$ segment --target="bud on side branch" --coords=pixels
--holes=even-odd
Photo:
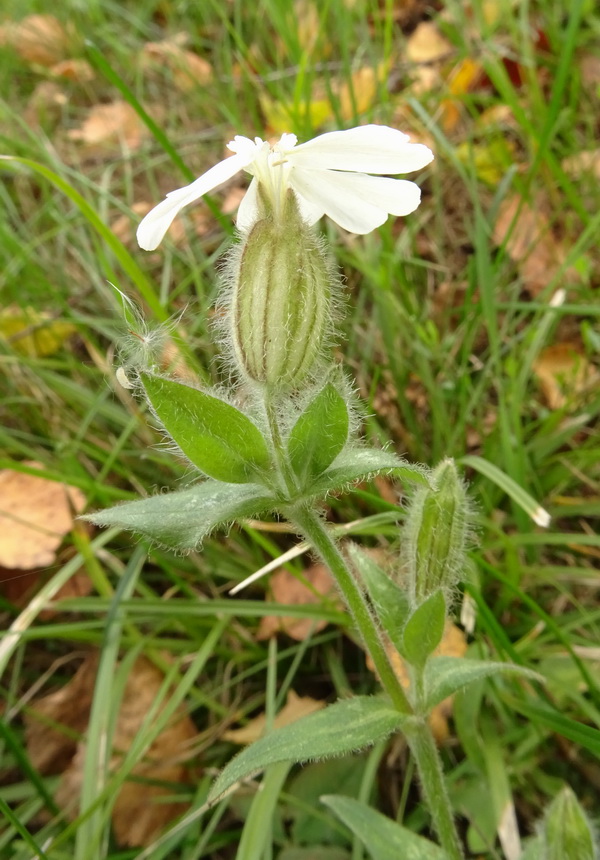
[[[430,486],[419,488],[412,500],[402,531],[402,553],[408,579],[410,599],[413,605],[419,605],[439,589],[449,598],[453,589],[463,576],[465,566],[467,541],[470,535],[471,509],[465,486],[458,474],[454,461],[449,458],[441,462],[433,471],[430,478]]]

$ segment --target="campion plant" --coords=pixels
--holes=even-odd
[[[225,273],[217,333],[230,386],[210,389],[167,377],[140,350],[119,374],[122,382],[146,399],[158,426],[203,478],[185,489],[134,501],[88,516],[94,524],[131,529],[180,552],[198,550],[206,535],[237,520],[275,514],[289,522],[331,570],[376,669],[382,688],[381,695],[352,697],[265,736],[232,759],[215,782],[208,801],[217,801],[243,779],[277,762],[302,761],[353,752],[402,731],[416,760],[422,792],[442,848],[383,818],[376,828],[394,828],[389,838],[405,848],[404,857],[457,859],[463,856],[439,756],[427,719],[432,709],[459,688],[499,672],[532,673],[508,664],[435,656],[459,581],[464,577],[472,515],[465,487],[452,460],[445,460],[432,471],[406,462],[390,450],[370,448],[357,438],[353,389],[331,354],[341,287],[324,241],[313,228],[324,214],[347,231],[363,235],[383,224],[389,215],[408,216],[420,203],[420,188],[413,182],[387,176],[423,169],[434,159],[429,148],[386,126],[371,125],[325,134],[298,146],[296,136],[285,133],[275,145],[238,136],[228,146],[233,153],[190,185],[172,192],[141,221],[136,235],[142,249],[155,250],[180,210],[245,169],[253,178],[237,214],[238,240],[231,250]],[[327,495],[382,473],[415,486],[401,534],[402,553],[397,577],[392,577],[356,546],[341,546],[323,520],[319,509]],[[325,801],[352,828],[362,816],[340,797]],[[405,689],[394,670],[391,657],[395,649],[409,668],[410,685]]]

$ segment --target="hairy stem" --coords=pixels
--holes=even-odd
[[[440,758],[427,719],[423,718],[414,724],[406,734],[407,740],[415,759],[424,797],[431,815],[433,825],[438,835],[442,847],[450,860],[464,860],[464,854],[460,843],[446,786]]]
[[[405,714],[412,714],[412,709],[403,688],[395,674],[382,643],[376,623],[361,591],[341,552],[323,524],[317,513],[304,505],[297,505],[287,511],[291,522],[316,550],[332,572],[336,579],[374,664],[382,684],[398,711]]]

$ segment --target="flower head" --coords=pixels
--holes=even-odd
[[[325,133],[299,146],[294,134],[284,134],[274,146],[257,137],[253,140],[239,135],[227,145],[233,155],[221,161],[188,186],[170,192],[164,200],[148,213],[138,227],[137,236],[140,246],[147,251],[155,249],[180,210],[226,182],[240,171],[245,170],[254,177],[238,211],[237,227],[245,232],[262,216],[259,189],[267,196],[274,212],[283,211],[288,189],[293,189],[301,216],[310,226],[326,214],[340,226],[352,233],[365,234],[384,223],[388,215],[407,215],[419,207],[420,189],[414,182],[389,178],[385,174],[407,173],[424,167],[432,161],[433,155],[426,145],[410,143],[408,136],[387,126],[368,125],[347,130]]]

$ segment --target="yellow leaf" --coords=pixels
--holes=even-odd
[[[474,165],[477,177],[483,182],[492,187],[496,187],[514,162],[516,155],[516,148],[514,142],[502,136],[492,137],[489,142],[479,145],[472,145],[466,142],[462,143],[456,148],[455,153],[459,161],[466,165]]]
[[[15,305],[11,305],[0,312],[0,339],[6,342],[17,353],[31,357],[45,357],[53,355],[61,349],[66,341],[76,330],[72,324],[53,320],[51,314],[44,312],[39,312],[30,307],[20,308]]]

